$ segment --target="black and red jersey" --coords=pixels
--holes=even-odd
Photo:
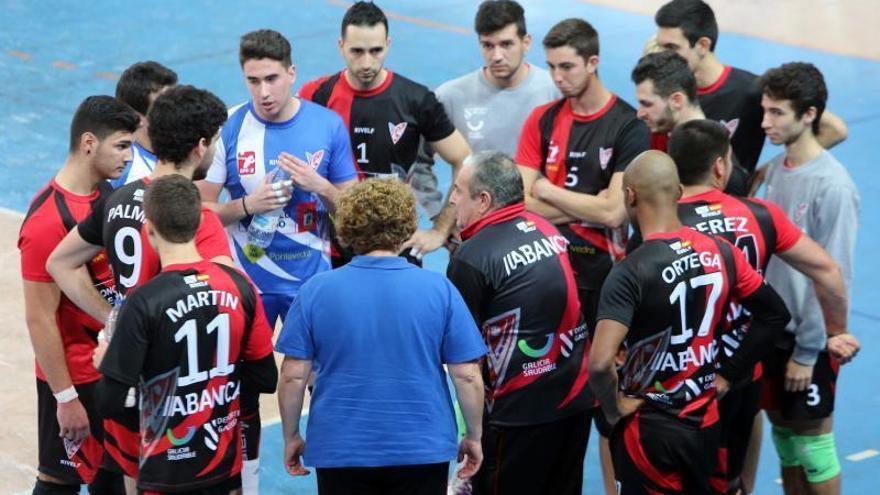
[[[624,342],[627,357],[619,372],[621,389],[627,393],[644,397],[650,406],[676,416],[689,423],[703,427],[713,425],[719,419],[714,382],[718,357],[718,339],[723,327],[731,298],[744,299],[762,287],[762,278],[748,263],[744,255],[723,239],[705,235],[687,227],[682,227],[674,232],[648,235],[644,243],[611,271],[602,290],[598,318],[617,321],[629,328]]]
[[[158,255],[150,243],[144,227],[145,215],[143,204],[145,191],[151,180],[148,176],[128,184],[114,191],[99,202],[92,213],[78,225],[78,230],[83,239],[88,243],[105,247],[113,272],[119,294],[124,296],[133,288],[143,284],[160,272],[160,263]],[[202,219],[196,234],[196,245],[201,256],[206,259],[211,259],[221,256],[231,257],[228,238],[217,214],[208,208],[202,207]]]
[[[714,236],[721,236],[744,253],[749,264],[760,274],[764,273],[772,255],[788,250],[800,239],[802,232],[785,214],[778,206],[771,202],[755,198],[742,198],[729,195],[715,189],[703,193],[686,197],[679,201],[678,214],[682,223],[699,231]],[[722,346],[726,355],[731,355],[739,345],[751,321],[750,315],[738,301],[732,301],[728,317],[731,333],[726,333],[722,338]]]
[[[143,490],[172,491],[214,485],[237,474],[241,468],[240,392],[243,361],[259,361],[272,353],[272,331],[267,323],[257,291],[244,275],[229,267],[204,260],[195,263],[165,266],[161,273],[129,295],[119,315],[117,330],[99,370],[107,376],[125,385],[140,386],[140,463],[138,473],[138,487]]]
[[[763,111],[761,104],[762,93],[757,83],[757,76],[750,72],[725,65],[722,75],[710,86],[698,88],[698,101],[705,115],[709,119],[721,122],[730,131],[732,151],[739,163],[750,175],[754,172],[765,141],[765,134],[761,126]]]
[[[581,314],[574,274],[566,250],[567,240],[544,218],[525,211],[524,203],[520,203],[497,210],[461,231],[463,243],[456,251],[448,268],[448,276],[462,294],[479,327],[490,350],[483,363],[488,419],[491,424],[511,426],[537,424],[555,421],[593,406],[594,400],[588,386],[587,358],[589,349],[586,327]]]
[[[649,133],[645,124],[637,119],[635,109],[613,94],[606,105],[596,113],[585,116],[574,114],[569,99],[565,98],[535,108],[527,119],[523,127],[517,151],[516,163],[539,171],[556,185],[579,193],[596,194],[608,187],[613,173],[623,172],[632,159],[649,148]],[[614,261],[623,256],[627,228],[611,229],[588,222],[574,222],[558,226],[560,231],[569,241],[569,252],[579,288],[599,289]]]
[[[88,215],[99,200],[111,191],[109,184],[102,183],[91,195],[78,195],[64,189],[53,179],[33,198],[20,230],[18,245],[21,255],[21,272],[23,280],[38,282],[54,282],[45,267],[51,253],[77,223]],[[62,293],[56,313],[56,321],[63,343],[67,367],[74,385],[97,381],[100,377],[92,362],[92,356],[97,343],[97,333],[103,326],[103,322],[96,321],[77,307]],[[95,288],[110,302],[115,298],[113,279],[106,253],[102,250],[87,266]],[[35,367],[37,378],[46,381],[45,376],[37,363]]]
[[[299,91],[299,96],[334,110],[342,117],[349,130],[355,162],[361,178],[376,176],[396,176],[405,180],[417,157],[421,137],[430,142],[439,141],[450,136],[456,130],[434,93],[426,87],[390,71],[381,85],[371,90],[357,90],[349,84],[342,72],[306,83]]]

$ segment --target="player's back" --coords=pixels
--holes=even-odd
[[[625,342],[627,357],[621,372],[621,385],[627,392],[644,396],[650,405],[699,426],[708,426],[718,419],[714,383],[717,352],[716,330],[721,326],[736,277],[736,266],[731,245],[683,226],[675,232],[649,235],[643,244],[612,270],[603,289],[603,303],[607,302],[605,292],[621,296],[625,299],[612,298],[600,318],[613,319],[619,305],[633,307],[629,329]]]
[[[171,266],[128,296],[119,320],[139,322],[119,332],[117,338],[131,351],[124,356],[110,354],[100,370],[111,377],[128,382],[134,376],[140,376],[140,429],[141,435],[139,488],[153,490],[190,489],[217,484],[241,470],[241,441],[239,421],[240,367],[242,359],[255,359],[250,329],[258,311],[257,294],[245,277],[234,269],[207,261]],[[259,329],[267,347],[270,343],[268,327]]]

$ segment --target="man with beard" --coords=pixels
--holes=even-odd
[[[181,86],[168,90],[156,99],[148,115],[151,123],[149,129],[150,139],[158,159],[152,174],[121,187],[99,203],[90,215],[71,231],[51,255],[46,266],[64,293],[79,307],[99,321],[106,321],[111,312],[111,306],[95,289],[76,276],[77,271],[106,246],[108,259],[113,271],[118,296],[124,297],[131,291],[161,272],[160,259],[145,234],[143,202],[145,189],[152,180],[165,175],[176,174],[191,179],[202,179],[211,161],[218,131],[226,116],[225,106],[214,94],[189,86]],[[128,478],[136,478],[139,440],[136,411],[129,409],[130,414],[105,422],[105,444],[109,455],[110,467],[125,474]],[[232,265],[227,237],[216,214],[207,208],[202,208],[202,217],[196,237],[196,245],[204,258]],[[98,350],[100,355],[106,349],[106,342]]]

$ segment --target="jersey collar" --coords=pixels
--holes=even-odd
[[[487,226],[507,221],[522,215],[525,211],[525,203],[521,202],[498,209],[477,220],[462,230],[461,233],[462,240],[466,240],[473,236]]]
[[[368,90],[359,90],[355,88],[350,84],[345,76],[347,69],[344,69],[340,74],[340,79],[347,89],[356,96],[361,97],[369,97],[374,96],[383,92],[390,86],[394,76],[394,74],[391,70],[385,69],[387,73],[386,77],[382,84],[375,88]]]
[[[697,88],[697,92],[698,96],[703,96],[714,92],[721,88],[724,85],[728,78],[733,67],[725,65],[722,73],[719,77],[715,82],[708,86]]]
[[[688,196],[684,197],[679,200],[679,203],[688,203],[702,201],[718,202],[723,200],[725,196],[724,192],[718,189],[714,188],[713,189],[705,191],[701,193]]]

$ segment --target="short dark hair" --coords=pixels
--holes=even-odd
[[[524,191],[522,177],[516,164],[508,155],[497,151],[482,151],[474,154],[467,158],[466,162],[475,168],[469,184],[470,195],[472,199],[477,197],[482,191],[488,192],[492,198],[492,208],[499,208],[524,201]]]
[[[714,51],[718,36],[718,27],[714,13],[711,7],[701,0],[673,0],[660,8],[655,15],[655,24],[662,28],[680,28],[692,47],[704,36],[710,40],[710,51]]]
[[[177,165],[182,164],[202,138],[206,139],[209,143],[227,117],[225,105],[218,97],[208,91],[186,85],[172,88],[160,95],[155,101],[148,116],[150,122],[148,133],[154,153],[159,160],[173,163]]]
[[[527,34],[524,10],[520,4],[512,0],[485,0],[480,5],[477,12],[475,20],[475,30],[478,35],[489,35],[502,29],[511,24],[515,24],[517,28],[517,35],[521,38]]]
[[[250,32],[242,36],[240,40],[239,55],[240,65],[242,66],[249,60],[253,60],[268,59],[277,61],[286,67],[291,66],[291,46],[288,40],[280,33],[274,30],[268,29],[262,29]]]
[[[341,37],[345,37],[347,26],[351,25],[356,26],[371,27],[381,23],[385,28],[387,34],[389,30],[388,21],[386,16],[382,10],[373,2],[361,1],[357,1],[348,9],[343,17],[341,24]]]
[[[598,34],[591,24],[582,19],[576,18],[570,18],[562,21],[553,26],[543,39],[543,45],[545,49],[556,48],[564,46],[568,46],[574,49],[585,61],[590,57],[599,54],[599,39]]]
[[[145,216],[152,224],[161,237],[167,241],[180,244],[192,241],[198,229],[201,219],[201,201],[199,191],[191,180],[178,174],[169,174],[153,180],[146,188],[144,199],[144,210]]]
[[[689,121],[678,126],[671,133],[668,144],[668,153],[675,163],[682,184],[688,186],[700,184],[706,181],[711,171],[712,166],[718,157],[726,157],[730,146],[729,132],[723,125],[716,121],[705,119]]]
[[[70,127],[70,139],[69,148],[71,152],[77,151],[82,135],[87,132],[93,133],[100,141],[114,133],[121,131],[134,132],[138,129],[140,122],[140,116],[128,105],[111,96],[103,95],[96,95],[85,98],[78,107],[74,114]]]
[[[789,100],[795,113],[796,118],[800,118],[811,107],[816,107],[816,117],[812,124],[814,134],[819,132],[820,120],[826,106],[828,96],[827,89],[822,73],[812,64],[804,62],[791,62],[769,70],[759,78],[758,83],[763,94],[775,100]]]
[[[633,82],[637,85],[647,80],[651,80],[653,84],[655,93],[663,98],[667,98],[674,92],[683,92],[692,104],[697,102],[697,84],[694,76],[690,69],[686,60],[675,52],[663,51],[646,55],[639,60],[631,75]]]
[[[127,68],[122,74],[116,85],[116,98],[130,106],[140,114],[146,115],[150,105],[149,96],[167,86],[172,86],[178,83],[178,76],[174,71],[154,61],[145,61],[136,63]]]

